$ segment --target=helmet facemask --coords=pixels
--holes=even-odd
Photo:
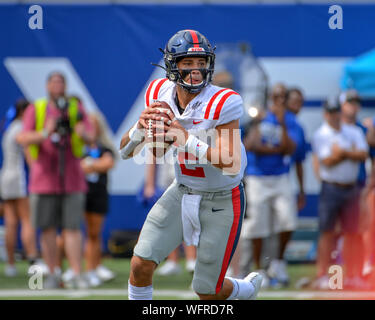
[[[176,77],[176,83],[184,89],[190,93],[198,93],[211,82],[213,71],[213,67],[210,68],[211,63],[210,62],[211,59],[207,57],[206,60],[206,68],[181,69],[177,68],[178,61],[179,61],[186,57],[182,57],[177,59],[175,68],[171,69],[171,73]],[[201,73],[202,78],[201,82],[197,84],[193,84],[193,78],[192,71],[197,71]],[[185,56],[188,57],[190,56]]]

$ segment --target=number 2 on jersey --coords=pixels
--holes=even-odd
[[[193,154],[186,152],[180,152],[178,155],[178,159],[180,166],[182,174],[185,175],[194,177],[205,178],[204,168],[202,167],[195,167],[194,169],[190,169],[185,166],[185,160],[197,160],[197,159]]]

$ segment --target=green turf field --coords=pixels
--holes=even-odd
[[[100,286],[94,289],[82,290],[68,290],[64,289],[50,290],[30,290],[28,286],[29,279],[26,273],[28,267],[27,263],[23,261],[17,262],[17,266],[19,274],[13,278],[8,278],[4,276],[4,263],[0,263],[0,299],[66,299],[73,300],[106,299],[114,300],[123,299],[127,299],[127,282],[129,273],[130,259],[109,259],[104,259],[103,264],[115,272],[117,276],[115,279]],[[303,277],[313,277],[315,273],[315,265],[311,264],[291,264],[288,268],[291,278],[291,284],[289,288],[283,289],[273,289],[261,290],[258,299],[334,299],[371,298],[375,298],[374,293],[360,293],[336,292],[321,292],[312,292],[306,289],[296,289],[295,285],[297,281]],[[186,300],[197,299],[197,297],[190,288],[192,275],[185,271],[180,274],[171,276],[154,276],[154,299],[161,300],[178,300],[182,299]],[[184,261],[181,261],[181,266],[184,267]]]

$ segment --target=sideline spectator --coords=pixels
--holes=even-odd
[[[319,165],[318,173],[322,184],[319,199],[319,226],[320,234],[318,246],[317,277],[312,286],[317,289],[329,289],[328,269],[331,263],[331,254],[334,248],[336,236],[335,228],[341,226],[340,230],[343,234],[343,257],[345,269],[344,288],[357,288],[364,287],[360,277],[361,270],[357,270],[356,262],[361,258],[358,249],[358,243],[361,236],[359,229],[359,189],[357,181],[360,165],[366,158],[368,154],[368,146],[364,135],[361,129],[354,125],[348,125],[341,122],[341,109],[337,100],[327,100],[324,105],[324,115],[325,121],[315,133],[313,139],[313,151]]]
[[[274,265],[277,264],[278,281],[287,284],[289,279],[286,269],[286,263],[283,259],[286,245],[297,225],[296,205],[289,178],[290,162],[290,157],[294,153],[298,139],[296,135],[296,125],[295,116],[285,108],[286,96],[286,89],[284,85],[278,84],[273,87],[271,95],[272,103],[265,115],[248,133],[244,140],[245,147],[247,151],[248,164],[246,171],[247,175],[245,179],[248,190],[247,197],[248,209],[241,236],[242,240],[251,239],[254,263],[257,269],[263,269],[261,262],[263,240],[275,233],[279,235],[279,251],[275,262],[270,262]],[[270,280],[265,270],[262,270],[263,280],[262,287],[268,287]]]
[[[359,112],[361,108],[361,102],[360,98],[358,94],[355,90],[349,90],[343,93],[339,96],[342,113],[342,122],[349,126],[355,126],[361,129],[366,137],[368,129],[357,119]],[[358,178],[358,184],[362,189],[366,183],[367,174],[366,172],[365,161],[360,163],[360,168]]]
[[[23,145],[28,147],[32,158],[29,191],[32,215],[34,226],[41,229],[41,239],[42,255],[49,269],[49,274],[44,282],[44,288],[55,288],[59,286],[59,280],[54,272],[57,265],[57,251],[56,236],[58,228],[62,228],[65,250],[69,263],[75,274],[73,281],[64,285],[68,287],[88,287],[81,276],[82,238],[80,227],[84,211],[86,184],[84,174],[80,166],[80,159],[83,154],[84,144],[93,142],[91,126],[82,104],[74,98],[68,98],[65,93],[66,87],[65,77],[59,72],[53,72],[48,76],[47,83],[48,98],[38,99],[26,109],[24,117],[24,129],[18,139]]]
[[[361,129],[366,137],[368,130],[357,118],[359,112],[361,108],[361,100],[356,90],[352,89],[341,93],[339,98],[342,112],[342,122],[347,125],[357,127]],[[366,237],[367,235],[364,229],[363,234],[355,240],[357,241],[356,245],[358,252],[358,261],[353,261],[355,264],[357,270],[355,272],[356,274],[360,274],[364,267],[365,243]],[[366,161],[360,162],[360,167],[358,176],[357,181],[361,194],[366,186],[367,175],[366,168]],[[372,157],[374,151],[371,147],[369,150],[369,156]]]
[[[302,210],[306,204],[306,198],[304,188],[304,176],[303,163],[306,158],[306,154],[310,149],[310,145],[306,142],[304,130],[296,118],[296,128],[298,132],[299,140],[297,144],[296,149],[292,156],[292,160],[295,164],[297,178],[298,182],[299,190],[297,203],[298,211]],[[304,97],[301,90],[297,88],[289,88],[287,95],[287,100],[286,105],[288,110],[297,117],[303,106],[304,101]]]
[[[86,195],[85,217],[87,238],[85,244],[85,250],[86,270],[85,277],[90,287],[96,287],[100,285],[104,282],[109,281],[115,278],[115,274],[101,263],[101,245],[102,241],[101,234],[103,222],[109,206],[109,197],[107,188],[108,172],[115,164],[116,156],[116,149],[111,140],[108,134],[108,128],[102,115],[98,112],[89,115],[93,128],[95,140],[91,145],[86,145],[84,158],[81,162],[81,166],[86,175],[86,179],[88,186],[88,192]],[[69,267],[62,275],[63,282],[70,282],[74,277],[74,271]],[[64,255],[64,242],[61,236],[57,237],[60,254],[60,264],[61,266]]]
[[[370,279],[374,287],[375,285],[375,245],[375,199],[375,172],[374,168],[375,150],[375,117],[369,117],[362,120],[362,125],[365,129],[366,136],[370,149],[369,151],[372,164],[372,169],[369,175],[369,178],[363,191],[361,197],[361,209],[363,209],[365,218],[363,223],[366,227],[363,233],[364,247],[365,245],[364,256],[363,276]]]
[[[87,228],[87,236],[85,248],[86,274],[90,286],[95,287],[100,285],[104,281],[112,280],[115,276],[112,271],[101,265],[101,235],[103,222],[109,206],[109,196],[107,188],[108,172],[115,164],[114,147],[106,134],[103,120],[101,115],[97,113],[89,115],[94,128],[95,138],[95,142],[86,147],[85,156],[81,163],[82,168],[86,175],[86,180],[88,184],[88,192],[86,196],[86,210],[85,217]]]
[[[21,238],[23,246],[30,264],[35,264],[37,256],[36,239],[35,231],[31,224],[30,217],[29,203],[27,189],[27,176],[25,158],[22,146],[18,143],[17,136],[22,130],[22,118],[25,110],[29,103],[26,99],[20,99],[16,102],[14,119],[8,126],[3,136],[2,142],[3,158],[3,165],[1,171],[0,184],[1,196],[4,201],[5,235],[5,240],[8,260],[5,269],[5,275],[9,277],[13,277],[17,275],[17,269],[15,263],[15,256],[14,256],[17,239],[18,226],[19,220],[21,223]]]

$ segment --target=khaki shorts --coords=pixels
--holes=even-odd
[[[243,186],[242,184],[231,190],[220,192],[199,192],[174,182],[151,209],[143,226],[138,242],[134,249],[134,254],[146,260],[151,260],[158,264],[164,260],[172,251],[183,242],[183,231],[181,213],[181,203],[183,195],[187,193],[202,195],[199,212],[199,217],[201,225],[201,232],[197,252],[197,257],[193,280],[193,288],[195,292],[202,294],[217,294],[221,289],[227,269],[236,248],[240,233],[246,204]]]
[[[73,193],[71,194],[61,195],[39,194],[30,194],[31,217],[34,228],[39,228],[42,230],[50,228],[74,229],[80,229],[83,217],[85,204],[85,193]]]
[[[265,238],[269,236],[273,233],[277,233],[296,230],[297,224],[297,214],[296,199],[293,193],[290,180],[289,175],[286,174],[278,176],[248,176],[245,178],[246,186],[246,194],[248,206],[247,217],[244,221],[241,237],[248,239],[261,238]]]

